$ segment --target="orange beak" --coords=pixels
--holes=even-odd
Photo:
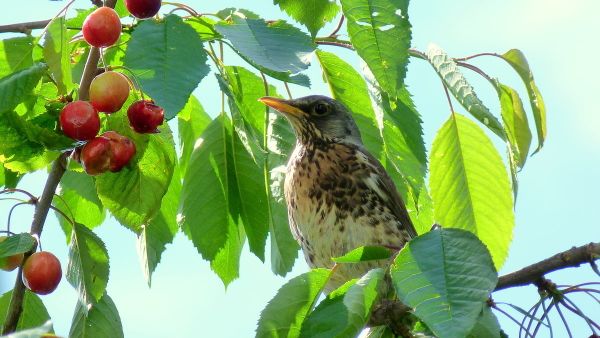
[[[265,96],[257,100],[268,106],[280,112],[290,116],[297,118],[307,114],[305,112],[298,108],[290,104],[288,100],[286,100],[274,97]]]

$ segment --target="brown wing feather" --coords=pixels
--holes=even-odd
[[[418,235],[408,213],[404,202],[399,194],[395,185],[387,172],[380,162],[366,150],[361,151],[366,155],[368,159],[375,168],[382,182],[384,191],[390,198],[388,205],[389,208],[397,218],[401,228],[407,231],[412,238],[417,237]]]

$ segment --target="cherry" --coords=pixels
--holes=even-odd
[[[109,169],[113,172],[117,172],[121,170],[125,165],[127,165],[136,152],[136,148],[134,143],[128,138],[113,131],[107,131],[100,136],[106,138],[110,141],[111,149],[111,155]]]
[[[60,114],[60,122],[61,128],[66,135],[73,139],[82,141],[94,138],[97,134],[100,128],[100,119],[97,111],[88,101],[74,101],[64,106]]]
[[[11,271],[13,270],[21,264],[23,259],[23,254],[21,253],[22,254],[18,254],[6,257],[0,258],[0,269],[6,271]],[[0,236],[0,242],[2,242],[8,238],[7,236]]]
[[[111,7],[100,7],[88,15],[84,21],[82,28],[83,37],[92,46],[100,48],[111,46],[118,40],[121,32],[121,23],[118,15]]]
[[[23,282],[28,289],[37,294],[44,295],[51,293],[57,288],[62,276],[62,271],[60,263],[56,256],[49,252],[41,251],[33,254],[26,260],[23,269]]]
[[[130,13],[136,17],[140,19],[144,19],[152,17],[157,14],[161,6],[161,0],[125,0],[125,4]]]
[[[128,109],[127,114],[131,126],[137,133],[154,133],[158,132],[157,127],[163,123],[164,119],[164,111],[162,107],[156,105],[151,101],[140,100],[133,103]]]
[[[127,99],[130,89],[128,81],[124,74],[112,71],[107,71],[95,77],[91,82],[89,91],[90,97],[90,102],[99,112],[112,113],[118,111]]]
[[[102,137],[96,137],[85,144],[82,149],[80,158],[84,169],[89,175],[97,175],[105,172],[109,170],[112,156],[111,145],[109,139],[101,136]]]

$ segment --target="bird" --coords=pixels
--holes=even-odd
[[[398,250],[417,235],[404,203],[392,180],[380,162],[368,151],[363,143],[359,129],[348,108],[340,102],[327,96],[313,95],[289,100],[266,96],[258,100],[285,116],[293,128],[296,138],[296,144],[287,164],[284,187],[290,230],[301,247],[310,268],[334,268],[332,258],[341,256],[360,246],[383,246]],[[355,264],[342,264],[336,267],[324,290],[329,293],[351,279],[359,278],[371,269],[388,265],[390,261],[368,261]]]

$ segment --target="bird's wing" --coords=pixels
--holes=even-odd
[[[383,193],[389,197],[386,201],[388,207],[400,223],[400,227],[407,231],[411,238],[417,237],[418,235],[408,213],[404,202],[399,194],[395,185],[387,172],[380,162],[365,149],[361,149],[361,152],[366,156],[368,161],[377,172],[377,176],[380,182],[377,182],[377,189],[381,189]]]

